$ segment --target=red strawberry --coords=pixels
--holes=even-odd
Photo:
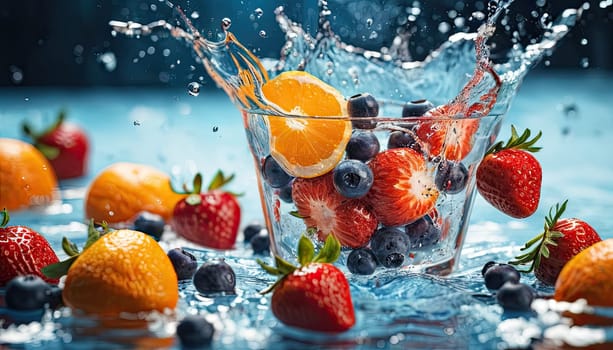
[[[287,325],[309,330],[325,332],[342,332],[347,330],[355,324],[355,315],[348,282],[343,273],[332,264],[340,255],[340,242],[331,234],[318,254],[315,257],[313,243],[305,236],[301,237],[298,248],[300,267],[296,267],[285,261],[279,257],[275,257],[276,267],[271,267],[258,260],[259,264],[268,272],[279,277],[276,283],[262,293],[264,294],[272,290],[271,308],[274,315],[282,322]]]
[[[207,192],[201,193],[202,177],[199,173],[195,176],[192,194],[179,201],[173,211],[173,227],[178,234],[188,240],[207,247],[218,249],[231,249],[236,241],[241,215],[241,210],[235,195],[219,189],[233,179],[233,176],[226,178],[220,170],[214,178],[208,188]]]
[[[542,282],[548,285],[554,285],[559,274],[564,265],[573,257],[586,248],[602,240],[597,232],[588,224],[580,219],[572,218],[560,218],[566,208],[567,201],[563,201],[562,205],[556,205],[555,210],[551,208],[549,214],[545,219],[545,227],[544,232],[540,234],[525,244],[521,251],[533,248],[530,252],[518,256],[511,264],[524,264],[531,263],[530,268],[526,272],[534,271],[536,277]]]
[[[418,124],[415,131],[420,140],[424,142],[426,153],[432,157],[442,156],[449,160],[459,161],[466,157],[472,149],[474,136],[479,127],[479,120],[466,118],[447,119],[455,116],[449,104],[436,108],[426,113],[426,116],[433,117],[441,117],[441,121],[423,121]]]
[[[82,176],[86,173],[89,154],[89,141],[87,136],[83,130],[76,124],[65,122],[66,113],[61,110],[56,121],[51,127],[40,133],[34,133],[28,124],[24,122],[23,129],[25,134],[32,138],[34,144],[49,160],[58,178],[63,179],[78,177]]]
[[[492,146],[477,169],[476,179],[478,191],[485,200],[502,212],[514,218],[524,218],[533,214],[539,205],[542,179],[542,170],[538,161],[530,152],[537,152],[540,148],[533,146],[540,137],[540,133],[529,141],[530,130],[526,129],[520,137],[512,126],[512,135],[505,146],[502,141]]]
[[[57,256],[45,238],[38,233],[27,227],[23,226],[7,226],[9,219],[9,215],[7,211],[3,209],[0,224],[0,287],[3,287],[10,280],[19,275],[24,275],[33,274],[43,278],[46,282],[57,284],[60,280],[53,278],[48,278],[41,273],[41,268],[59,261]]]
[[[319,240],[324,241],[330,233],[334,234],[344,247],[358,248],[366,245],[377,227],[378,223],[374,215],[361,199],[349,199],[340,195],[334,187],[332,173],[310,179],[297,177],[292,186],[292,197],[297,209],[297,216],[303,218],[307,227],[317,229]]]
[[[376,155],[369,163],[374,176],[374,182],[366,198],[377,219],[385,226],[400,226],[411,222],[423,216],[433,209],[439,194],[431,172],[426,167],[424,156],[410,148],[396,148],[384,151]]]

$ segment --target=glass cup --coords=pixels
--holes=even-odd
[[[325,118],[352,122],[352,135],[370,133],[376,137],[379,147],[376,157],[380,154],[390,152],[404,152],[393,150],[405,147],[413,149],[408,153],[420,155],[425,165],[424,176],[419,180],[430,184],[431,195],[437,198],[420,217],[395,218],[380,210],[390,205],[369,199],[368,194],[360,199],[369,210],[380,214],[381,220],[375,215],[377,221],[374,229],[371,223],[368,229],[373,231],[391,228],[405,233],[409,239],[401,264],[394,263],[392,267],[378,266],[377,271],[395,268],[437,275],[449,275],[458,264],[461,251],[468,227],[475,194],[476,170],[485,153],[495,140],[502,120],[500,114],[458,119],[447,117],[414,117],[406,118],[385,116],[402,116],[402,104],[390,103],[381,104],[381,116],[374,118],[350,118],[343,116]],[[296,261],[298,241],[302,234],[307,234],[317,246],[322,244],[322,237],[316,233],[318,228],[309,226],[309,220],[296,214],[297,208],[292,199],[292,184],[296,183],[296,177],[286,185],[272,184],[264,173],[264,165],[267,158],[271,156],[271,148],[268,121],[271,116],[251,111],[242,111],[249,145],[254,159],[260,196],[265,219],[271,240],[271,252],[291,262]],[[457,130],[472,130],[466,138],[469,149],[462,154],[454,154],[453,149]],[[379,181],[376,188],[381,192],[391,191],[401,195],[401,199],[411,202],[413,194],[397,192],[398,183],[391,177],[389,183]],[[355,248],[344,245],[338,262],[344,267],[348,254]],[[435,150],[432,141],[436,134],[438,138],[442,136],[445,141],[440,149]],[[280,116],[290,122],[292,118],[300,118],[304,122],[322,117]],[[362,239],[361,245],[368,247],[372,244]],[[373,164],[371,160],[361,160],[372,168]],[[346,151],[342,159],[347,159],[349,155]],[[399,206],[406,204],[400,200]]]

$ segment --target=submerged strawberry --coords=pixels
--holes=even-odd
[[[400,226],[411,222],[423,216],[433,209],[439,194],[431,173],[427,168],[423,155],[410,148],[396,148],[384,151],[376,155],[369,163],[374,176],[374,181],[366,199],[377,219],[385,226]]]
[[[27,123],[23,123],[23,132],[33,140],[35,147],[41,151],[50,162],[55,172],[58,179],[64,179],[78,177],[82,176],[86,173],[89,155],[89,141],[88,137],[81,127],[73,123],[66,122],[66,112],[62,110],[58,115],[57,120],[47,129],[39,133],[35,133]]]
[[[535,276],[542,282],[548,285],[554,285],[559,274],[565,264],[573,257],[586,248],[602,240],[597,232],[585,221],[575,218],[560,218],[566,209],[567,201],[564,201],[562,204],[550,209],[549,215],[545,219],[544,232],[527,242],[521,250],[523,251],[533,248],[528,252],[516,257],[516,260],[509,262],[515,265],[531,264],[529,268],[526,272],[534,271]]]
[[[298,248],[300,268],[295,266],[277,256],[275,258],[276,267],[269,266],[258,259],[258,263],[269,273],[280,277],[271,287],[261,292],[264,294],[272,291],[271,308],[274,315],[282,322],[287,325],[309,330],[325,332],[342,332],[347,330],[355,324],[355,314],[352,302],[348,281],[342,272],[332,264],[340,255],[340,243],[331,233],[326,239],[325,244],[316,256],[312,242],[305,236],[301,237]]]
[[[179,235],[192,242],[208,247],[218,249],[231,249],[235,243],[240,223],[241,211],[236,195],[222,190],[220,188],[232,180],[233,176],[226,178],[220,170],[213,179],[206,192],[201,193],[202,181],[201,173],[194,177],[193,188],[190,195],[179,201],[174,207],[172,226]]]
[[[335,190],[332,172],[318,177],[309,179],[303,178],[296,178],[292,186],[292,197],[297,209],[297,216],[303,219],[307,228],[316,228],[319,240],[324,241],[329,234],[334,234],[339,240],[342,246],[356,248],[367,244],[378,224],[374,214],[368,209],[364,201],[357,199],[349,199],[341,195]]]
[[[464,118],[448,119],[455,116],[450,106],[445,105],[429,111],[425,116],[432,117],[440,117],[441,121],[425,121],[418,124],[415,131],[420,140],[424,141],[427,154],[432,157],[443,156],[446,160],[459,161],[466,157],[472,149],[474,140],[474,136],[479,128],[479,119]]]
[[[540,139],[541,133],[529,140],[531,130],[527,129],[520,136],[512,126],[512,135],[505,145],[502,141],[495,144],[487,151],[486,155],[477,170],[476,179],[477,188],[482,197],[497,209],[514,218],[524,218],[533,214],[539,205],[542,179],[542,170],[540,164],[530,152],[537,152],[541,148],[533,146]]]
[[[23,226],[7,226],[9,221],[9,215],[5,208],[0,214],[0,287],[4,286],[7,282],[19,275],[36,275],[51,283],[57,284],[60,281],[56,278],[49,278],[41,273],[41,269],[47,265],[55,263],[59,261],[58,257],[44,237],[30,228]]]

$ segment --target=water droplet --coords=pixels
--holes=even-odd
[[[195,11],[191,13],[190,17],[193,19],[198,19],[200,16],[198,12],[196,11]]]
[[[540,7],[544,7],[546,4],[546,0],[537,0],[536,3],[537,6]]]
[[[197,82],[190,82],[188,85],[188,93],[192,96],[198,96],[200,92],[200,84]]]
[[[548,13],[544,13],[541,17],[539,21],[542,28],[547,29],[551,28],[553,22],[551,17]]]
[[[369,36],[369,39],[376,39],[378,37],[378,33],[376,31],[372,31]]]
[[[262,30],[259,31],[259,36],[263,38],[266,38],[267,36],[267,35],[266,31]]]
[[[221,24],[221,28],[225,31],[229,30],[229,27],[230,29],[232,23],[230,18],[225,17],[225,18],[222,19]]]
[[[153,46],[151,46],[147,48],[147,54],[152,55],[155,53],[155,47]]]
[[[440,22],[438,26],[438,31],[443,34],[447,33],[451,28],[450,24],[446,22]]]
[[[133,123],[134,126],[139,126],[141,125],[140,121],[136,120],[134,120]]]
[[[588,68],[589,66],[589,59],[586,57],[585,57],[580,60],[580,64],[581,68]]]
[[[212,129],[213,132],[217,132],[219,129],[219,127],[218,126],[214,126]]]
[[[366,21],[367,28],[370,28],[371,27],[373,23],[373,19],[372,18],[368,18]]]
[[[29,97],[26,97],[25,99],[24,97],[24,101],[28,102],[30,100]]]
[[[254,11],[254,13],[258,19],[262,16],[264,12],[263,11],[261,8],[256,8]]]
[[[584,46],[588,44],[588,39],[586,38],[582,38],[580,42],[581,45]]]
[[[603,9],[613,5],[613,0],[604,0],[599,2],[599,7]]]
[[[23,80],[23,73],[21,69],[18,67],[13,65],[9,67],[11,80],[15,84],[20,84]]]
[[[477,20],[477,21],[481,21],[485,19],[485,13],[484,13],[480,11],[476,11],[471,14],[471,18]]]
[[[164,57],[168,57],[170,55],[171,51],[170,49],[164,49],[162,53]]]

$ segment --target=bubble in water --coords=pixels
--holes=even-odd
[[[190,16],[193,19],[198,19],[200,16],[199,12],[195,11],[193,11]]]
[[[546,4],[546,0],[537,0],[536,3],[537,6],[540,7],[544,7]]]
[[[262,9],[260,8],[256,8],[254,11],[255,16],[259,19],[263,14],[264,13]]]
[[[446,22],[440,22],[438,26],[438,31],[443,34],[447,33],[451,28],[450,24]]]
[[[214,131],[212,132],[216,132],[220,129],[219,128],[218,126],[214,126],[212,130]]]
[[[197,82],[190,82],[188,85],[188,93],[192,96],[198,96],[200,92],[200,84]]]
[[[232,23],[230,18],[226,17],[222,19],[221,24],[221,28],[225,31],[229,30],[229,27],[230,29]]]
[[[134,126],[139,126],[141,125],[140,121],[136,120],[134,120],[133,123]]]
[[[259,32],[259,36],[263,38],[266,38],[267,36],[267,32],[263,30],[260,30]]]
[[[117,65],[116,57],[115,56],[113,52],[107,52],[98,56],[98,61],[103,65],[106,70],[110,72],[114,71]]]
[[[585,57],[580,60],[580,64],[581,68],[588,68],[589,66],[589,59],[586,57]]]
[[[582,38],[580,42],[581,45],[584,46],[588,44],[588,39],[586,38]]]
[[[548,13],[544,13],[541,17],[539,21],[542,28],[547,29],[551,28],[553,22],[551,17]]]
[[[478,21],[482,21],[484,20],[486,16],[483,12],[479,11],[476,11],[471,14],[471,18]]]
[[[494,0],[490,0],[488,3],[487,7],[488,11],[488,17],[492,17],[496,12],[498,8],[498,1]]]
[[[171,51],[170,49],[164,49],[162,53],[164,57],[168,57],[170,55]]]
[[[613,5],[613,0],[604,0],[599,2],[599,7],[603,9]]]
[[[15,84],[19,84],[22,82],[23,78],[23,73],[21,69],[18,67],[13,65],[9,67],[11,80]]]
[[[372,18],[368,18],[366,21],[367,28],[370,28],[371,27],[373,23],[373,19]]]

